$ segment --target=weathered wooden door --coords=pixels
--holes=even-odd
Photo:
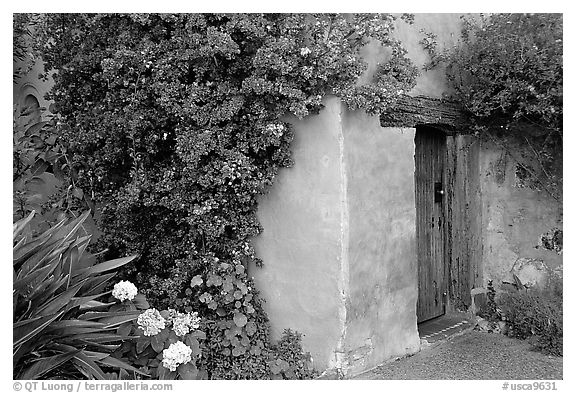
[[[426,127],[417,127],[415,139],[415,157],[416,229],[416,235],[418,266],[418,288],[417,319],[421,322],[445,314],[445,309],[447,285],[447,264],[444,253],[445,223],[444,205],[445,201],[444,194],[446,155],[446,137],[441,131]]]

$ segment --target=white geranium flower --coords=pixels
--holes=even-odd
[[[138,293],[137,289],[135,285],[128,281],[121,281],[114,285],[112,292],[112,296],[121,301],[128,300],[133,300]]]

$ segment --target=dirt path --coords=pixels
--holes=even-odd
[[[389,379],[396,380],[409,379],[413,380],[424,379],[450,379],[455,380],[466,379],[535,380],[559,380],[563,379],[562,368],[562,358],[547,356],[531,350],[528,342],[509,338],[500,334],[484,333],[470,331],[433,347],[427,348],[413,356],[387,363],[375,369],[360,375],[353,379]]]

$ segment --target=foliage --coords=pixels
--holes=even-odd
[[[504,293],[500,296],[498,303],[508,325],[508,335],[521,339],[529,338],[532,344],[539,350],[547,354],[562,356],[563,352],[563,294],[561,282],[557,282],[544,289],[533,288],[526,290],[520,290]]]
[[[481,307],[478,313],[479,316],[490,322],[496,322],[500,320],[500,313],[499,313],[496,301],[496,291],[493,285],[493,281],[489,279],[487,287],[487,300],[486,304]]]
[[[15,105],[13,125],[13,221],[17,221],[26,217],[33,211],[37,212],[29,225],[35,230],[43,231],[68,216],[78,216],[74,213],[89,207],[94,213],[95,207],[90,198],[76,183],[77,171],[68,158],[66,145],[59,136],[66,127],[57,117],[49,113],[42,113],[45,109],[30,105],[19,108]],[[33,67],[36,58],[30,50],[30,44],[39,19],[34,14],[13,14],[13,60],[15,64],[13,78],[15,83]],[[57,184],[63,191],[50,197],[47,192],[51,185]],[[84,228],[89,223],[85,221]],[[52,103],[50,110],[54,108]]]
[[[51,14],[40,17],[36,46],[48,71],[57,70],[54,87],[47,98],[54,100],[63,126],[58,132],[77,179],[74,186],[91,195],[101,211],[101,245],[107,248],[111,257],[136,253],[143,255],[136,263],[123,269],[122,277],[135,281],[155,307],[199,311],[206,323],[208,353],[202,360],[215,378],[249,378],[269,375],[269,367],[259,354],[270,351],[266,318],[257,292],[245,269],[251,264],[260,265],[249,240],[262,230],[255,215],[258,196],[266,193],[280,167],[292,166],[289,148],[293,135],[286,116],[290,114],[300,118],[321,110],[324,94],[337,94],[352,109],[361,108],[372,114],[383,110],[414,86],[416,73],[399,42],[392,37],[394,16],[382,14],[355,15],[321,14],[243,14],[223,15],[201,14],[135,14],[126,15]],[[389,49],[389,60],[379,66],[370,84],[358,84],[358,77],[367,69],[359,50],[371,40],[376,40]]]
[[[438,45],[437,39],[438,37],[435,33],[421,29],[420,32],[423,36],[419,42],[423,49],[429,54],[430,60],[428,63],[424,64],[423,69],[427,71],[434,69],[443,59],[442,54],[438,53],[437,49]]]
[[[140,325],[140,317],[150,308],[144,296],[135,292],[128,298],[115,299],[116,295],[103,290],[115,274],[110,272],[131,261],[136,257],[128,257],[96,264],[96,257],[86,251],[90,236],[79,237],[77,233],[88,216],[88,212],[67,224],[64,220],[38,236],[30,236],[28,227],[34,213],[14,224],[14,379],[77,378],[82,376],[92,379],[196,379],[199,375],[195,362],[201,355],[200,343],[205,337],[196,319],[182,319],[185,315],[172,310],[165,310],[159,313],[166,319],[166,326],[155,335],[146,336]],[[164,366],[163,357],[170,345],[179,341],[188,347],[191,355],[188,362],[180,364],[173,372]]]
[[[27,41],[32,36],[31,31],[34,27],[35,23],[35,19],[32,14],[14,13],[13,16],[13,60],[14,64],[13,81],[16,82],[19,78],[27,73],[33,65],[33,61],[29,57],[29,45]]]
[[[89,208],[94,211],[95,207],[90,195],[86,193],[76,184],[77,176],[76,168],[71,163],[68,156],[66,144],[62,143],[59,134],[63,126],[56,118],[48,116],[43,120],[26,122],[28,114],[34,109],[25,106],[15,117],[13,132],[13,220],[17,221],[27,216],[33,211],[38,213],[31,224],[35,229],[42,230],[66,217],[77,216],[77,212]],[[61,190],[51,196],[45,194],[51,183],[57,185]],[[86,222],[85,227],[90,226]]]
[[[188,331],[182,332],[177,329],[174,316],[179,313],[175,310],[163,310],[159,313],[166,321],[164,327],[155,334],[146,335],[138,321],[127,321],[118,328],[125,335],[134,335],[139,338],[124,341],[116,350],[113,355],[138,369],[143,375],[147,375],[146,379],[204,379],[208,376],[206,370],[197,368],[197,363],[202,355],[202,342],[207,338],[201,327],[195,326]],[[166,362],[166,357],[168,352],[174,344],[182,346],[190,352],[188,361],[174,364],[175,369],[171,370]],[[127,379],[128,375],[120,369],[117,373],[108,374],[108,379]],[[131,305],[131,301],[125,302],[127,306]],[[156,310],[149,309],[146,301],[146,310]]]
[[[134,367],[110,355],[130,335],[116,331],[117,325],[135,319],[139,312],[134,310],[116,310],[100,300],[106,293],[104,289],[107,283],[114,275],[112,271],[134,260],[134,256],[96,263],[96,257],[85,251],[90,237],[77,235],[88,213],[68,223],[63,221],[37,236],[31,236],[27,227],[35,212],[14,224],[13,239],[13,379],[64,378],[74,379],[82,376],[92,379],[105,379],[103,368],[122,368],[124,372],[139,373]]]
[[[452,86],[454,98],[459,101],[472,116],[475,130],[505,148],[513,138],[520,141],[525,146],[520,155],[515,157],[513,152],[509,151],[529,180],[528,185],[546,190],[557,199],[561,198],[562,168],[563,56],[562,14],[491,14],[477,18],[463,18],[462,36],[459,45],[438,55],[447,65],[447,74]]]
[[[301,345],[301,334],[293,331],[289,329],[285,329],[281,338],[278,343],[274,346],[273,350],[277,355],[277,359],[270,361],[270,368],[273,374],[277,374],[281,376],[285,379],[312,379],[317,376],[317,372],[312,367],[312,359],[309,353],[303,353]]]

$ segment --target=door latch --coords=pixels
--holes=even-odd
[[[441,202],[444,195],[444,191],[442,188],[442,183],[440,182],[435,182],[434,185],[434,201],[435,203],[439,203]]]

